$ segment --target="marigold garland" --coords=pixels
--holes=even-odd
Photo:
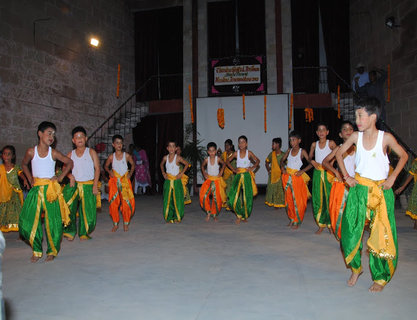
[[[221,129],[224,129],[225,125],[224,114],[224,109],[222,108],[218,108],[217,113],[217,118],[218,124]]]
[[[242,94],[242,98],[243,112],[243,119],[245,120],[246,115],[245,114],[245,94]]]
[[[265,94],[264,99],[264,130],[266,134],[267,131],[267,97]]]
[[[312,123],[310,122],[314,121],[313,109],[311,108],[306,108],[304,109],[305,113],[305,116],[306,122]]]

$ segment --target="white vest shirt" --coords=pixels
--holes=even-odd
[[[121,160],[117,160],[116,155],[116,153],[113,153],[112,169],[117,172],[120,176],[123,176],[128,170],[128,168],[126,158],[126,154],[127,153],[123,152],[123,156]]]
[[[214,165],[211,165],[210,163],[210,159],[208,156],[207,161],[208,159],[207,166],[207,171],[208,175],[213,176],[218,176],[219,174],[219,170],[218,159],[216,155],[215,158]]]
[[[249,152],[247,149],[244,158],[240,158],[240,150],[238,150],[237,153],[237,168],[247,168],[251,166],[251,163],[249,159]]]
[[[179,173],[179,167],[176,163],[176,158],[177,156],[176,153],[172,162],[169,162],[169,155],[167,155],[167,160],[165,164],[166,168],[166,173],[171,175],[174,176],[178,175]]]
[[[55,165],[56,161],[53,160],[52,155],[52,149],[53,148],[49,147],[47,156],[43,158],[39,157],[38,151],[37,150],[37,146],[35,146],[34,149],[34,156],[32,160],[31,161],[32,173],[33,177],[50,179],[55,176]]]
[[[299,151],[296,156],[292,156],[292,148],[290,151],[287,158],[287,167],[296,170],[300,170],[303,164],[301,157],[302,152],[302,148],[300,148]]]
[[[322,149],[320,149],[319,145],[319,141],[316,141],[315,152],[315,161],[321,165],[325,157],[330,154],[332,151],[329,146],[329,140],[326,140],[326,144],[324,148]]]
[[[73,150],[71,154],[71,158],[73,161],[74,165],[72,170],[72,174],[74,175],[76,181],[84,182],[87,181],[93,180],[95,171],[94,168],[94,163],[91,157],[90,153],[90,149],[87,147],[84,151],[83,155],[80,157],[77,156],[76,151],[77,150]]]

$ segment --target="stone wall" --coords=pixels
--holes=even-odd
[[[74,126],[83,125],[89,134],[129,96],[134,92],[134,19],[125,2],[120,0],[70,0],[1,0],[0,8],[0,145],[13,144],[17,149],[18,160],[23,157],[25,149],[37,143],[36,129],[40,122],[46,120],[54,122],[57,127],[58,150],[67,153],[71,148],[71,131]],[[100,38],[100,45],[97,49],[89,46],[88,41],[91,34]],[[121,65],[120,93],[118,100],[116,96],[118,63]]]
[[[387,105],[387,122],[413,150],[417,152],[417,127],[416,123],[417,115],[417,0],[351,0],[350,7],[350,26],[351,66],[355,66],[358,62],[363,62],[370,69],[374,67],[381,67],[386,69],[387,65],[391,64],[391,100]],[[389,28],[385,27],[385,19],[390,16],[394,17],[399,27]]]

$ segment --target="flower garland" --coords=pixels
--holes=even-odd
[[[306,108],[304,109],[305,113],[305,116],[306,122],[312,123],[310,122],[314,121],[313,109],[311,108]]]
[[[218,108],[217,113],[217,118],[218,124],[221,129],[224,129],[225,125],[224,114],[224,109],[222,108]]]

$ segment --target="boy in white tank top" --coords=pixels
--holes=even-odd
[[[217,222],[217,217],[226,199],[225,190],[226,185],[222,177],[225,165],[224,161],[217,156],[217,146],[213,141],[207,144],[207,151],[208,157],[203,162],[201,166],[201,170],[205,180],[200,189],[200,205],[206,213],[206,221],[208,222],[211,215]]]
[[[163,187],[163,212],[164,218],[167,223],[179,223],[183,219],[184,213],[184,186],[181,180],[189,166],[189,163],[179,155],[176,154],[177,149],[177,145],[175,141],[168,141],[167,147],[168,155],[164,156],[160,164],[160,168],[163,176],[165,179]],[[183,163],[184,168],[180,172],[179,165]]]
[[[135,170],[135,164],[131,155],[123,151],[123,137],[120,135],[114,135],[112,138],[112,145],[115,151],[115,152],[108,157],[104,167],[110,178],[108,183],[109,187],[109,209],[113,224],[112,232],[117,231],[120,219],[119,212],[119,207],[122,214],[123,222],[123,228],[125,232],[128,231],[128,227],[135,210],[135,200],[130,179]],[[128,162],[130,165],[130,170],[128,170]],[[110,163],[112,167],[110,171]]]
[[[331,172],[335,175],[336,179],[333,181],[329,199],[329,211],[332,230],[336,238],[340,241],[341,231],[341,224],[348,194],[348,187],[346,187],[341,174],[333,165],[335,160],[335,155],[341,146],[337,146],[323,161],[322,164],[325,169]],[[355,165],[354,166],[355,152],[355,146],[353,145],[344,155],[344,164],[350,175],[354,175]],[[344,121],[341,126],[339,135],[343,140],[344,143],[354,131],[353,125],[348,121]]]
[[[229,169],[236,173],[231,186],[228,196],[228,205],[235,213],[237,217],[236,224],[238,224],[242,221],[247,222],[247,220],[251,215],[253,204],[253,197],[257,195],[257,189],[254,177],[255,176],[253,171],[259,166],[260,161],[252,152],[247,149],[247,137],[242,135],[238,139],[238,151],[234,152],[232,156],[227,158],[226,163]],[[237,169],[233,168],[231,162],[236,158]],[[240,196],[241,192],[242,194],[243,204]]]
[[[65,226],[70,223],[68,207],[61,192],[61,187],[59,184],[72,168],[73,164],[72,160],[51,147],[55,138],[56,127],[53,123],[44,121],[40,124],[37,131],[38,139],[38,145],[27,150],[22,163],[22,168],[29,182],[32,187],[25,200],[19,219],[19,229],[22,238],[29,241],[33,251],[31,262],[37,262],[43,255],[42,245],[43,235],[42,222],[41,215],[44,208],[44,214],[45,228],[47,239],[47,257],[45,261],[52,261],[57,255],[60,249],[62,234],[62,222]],[[55,175],[55,160],[61,161],[64,165],[62,172],[57,178]],[[32,169],[32,174],[27,166],[31,161]]]
[[[303,159],[309,162],[309,158],[307,153],[304,149],[300,149],[301,137],[297,132],[292,131],[289,136],[291,148],[287,151],[281,160],[282,182],[285,198],[285,203],[287,210],[287,214],[290,221],[289,226],[294,230],[299,228],[303,220],[307,205],[307,199],[311,196],[308,190],[308,183],[310,179],[306,172],[312,167],[311,163],[301,170],[303,163]],[[288,161],[287,166],[285,169],[284,164],[287,159]]]
[[[356,122],[359,132],[354,132],[340,148],[335,155],[344,179],[350,187],[345,213],[342,220],[341,242],[346,264],[353,270],[347,285],[354,286],[362,271],[361,260],[362,238],[365,226],[369,222],[370,235],[367,244],[369,252],[369,264],[373,281],[369,291],[374,292],[382,291],[385,285],[391,280],[397,264],[398,254],[397,238],[394,211],[394,195],[392,189],[395,180],[407,161],[408,155],[391,134],[377,130],[376,125],[380,111],[379,102],[375,99],[368,99],[363,101],[356,111]],[[355,178],[349,175],[344,165],[343,156],[353,144],[356,144],[356,173]],[[389,163],[387,155],[387,148],[391,148],[399,157],[398,164],[388,178]]]
[[[312,186],[312,194],[313,214],[319,229],[315,232],[320,235],[324,228],[328,227],[330,232],[331,225],[329,212],[328,208],[331,185],[334,177],[332,173],[325,170],[322,165],[323,160],[336,146],[335,141],[326,139],[329,133],[327,125],[319,122],[316,133],[320,140],[312,143],[309,154],[310,160],[315,169],[313,173]]]
[[[75,149],[68,153],[67,157],[71,158],[74,164],[72,172],[67,175],[71,182],[65,186],[63,191],[64,197],[70,209],[70,216],[71,222],[66,228],[65,226],[63,235],[70,241],[74,240],[77,231],[76,216],[77,210],[79,214],[78,233],[81,240],[87,240],[91,238],[90,235],[94,229],[96,224],[96,219],[97,197],[100,197],[98,189],[98,182],[100,175],[100,163],[96,151],[87,147],[87,136],[85,128],[78,126],[72,130],[72,141]]]

